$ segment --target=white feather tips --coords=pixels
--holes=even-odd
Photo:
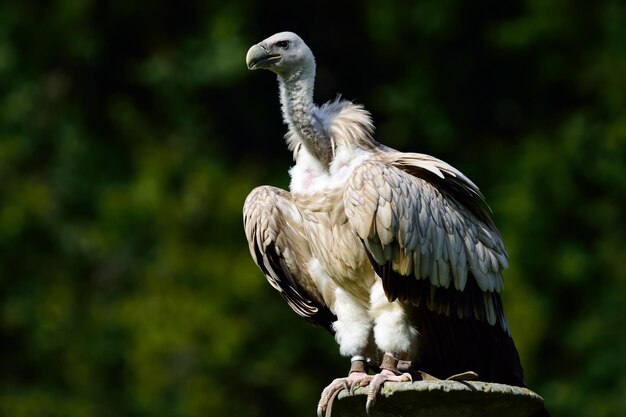
[[[459,291],[465,290],[470,270],[481,291],[498,292],[502,290],[501,271],[509,265],[499,233],[478,219],[469,210],[425,180],[392,166],[406,167],[409,163],[445,179],[451,177],[463,182],[469,191],[478,193],[478,189],[458,171],[441,161],[419,154],[381,154],[357,166],[350,177],[344,195],[345,211],[355,231],[364,241],[373,258],[381,265],[390,261],[393,271],[401,275],[413,275],[419,279],[428,279],[434,287],[448,288],[452,286]]]

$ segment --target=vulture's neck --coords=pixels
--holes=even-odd
[[[299,138],[303,146],[316,158],[321,162],[324,167],[328,167],[332,159],[332,148],[331,141],[320,120],[315,117],[314,110],[313,94],[315,74],[315,69],[307,71],[302,70],[286,77],[278,76],[283,116],[285,122],[288,126],[292,137]]]

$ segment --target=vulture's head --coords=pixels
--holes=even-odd
[[[246,59],[247,65],[250,70],[265,69],[272,71],[281,76],[286,77],[296,72],[301,71],[307,73],[315,70],[315,59],[310,49],[299,36],[291,32],[282,32],[271,36],[250,48],[247,54]]]

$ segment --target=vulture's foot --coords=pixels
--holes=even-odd
[[[368,385],[371,378],[372,377],[363,371],[353,371],[346,377],[342,378],[338,378],[332,381],[323,391],[318,405],[317,412],[317,417],[330,417],[331,415],[333,401],[339,393],[344,389],[348,390],[352,394],[357,387]]]
[[[370,416],[372,408],[375,404],[381,389],[385,382],[408,382],[414,380],[414,376],[409,373],[398,374],[400,372],[385,368],[378,374],[374,376],[369,376],[369,375],[360,382],[360,386],[369,385],[370,386],[366,404],[366,413]],[[475,380],[479,377],[475,372],[471,371],[460,373],[446,378],[446,380],[460,381]],[[415,380],[430,381],[440,381],[440,379],[422,371],[415,371]],[[382,363],[385,364],[385,358]]]
[[[370,378],[369,386],[370,386],[366,404],[366,412],[369,416],[372,408],[375,404],[378,396],[382,387],[385,382],[406,382],[413,381],[411,374],[405,373],[398,375],[394,372],[388,369],[383,369],[380,373]]]
[[[364,356],[358,355],[351,358],[351,367],[348,376],[344,378],[337,378],[323,390],[318,406],[317,413],[317,417],[330,417],[331,415],[333,401],[339,393],[344,389],[348,390],[352,395],[357,388],[368,385],[372,377],[368,373],[368,369],[374,369],[378,370],[378,367],[372,363],[369,359]]]

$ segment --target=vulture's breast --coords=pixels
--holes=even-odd
[[[298,206],[302,215],[305,230],[313,256],[318,260],[328,276],[340,286],[348,289],[353,286],[367,288],[373,283],[375,276],[362,244],[348,222],[345,214],[343,202],[343,190],[335,189],[308,195],[294,195],[294,200]],[[361,289],[354,288],[357,293]]]
[[[343,195],[346,183],[353,169],[369,156],[362,153],[339,151],[329,170],[321,174],[315,169],[315,165],[308,165],[306,159],[299,160],[291,172],[292,178],[292,194],[303,218],[304,226],[313,256],[318,260],[325,271],[339,286],[358,293],[369,290],[375,279],[375,274],[361,242],[352,229],[345,214]],[[299,185],[308,184],[305,188],[294,187],[294,184]]]

